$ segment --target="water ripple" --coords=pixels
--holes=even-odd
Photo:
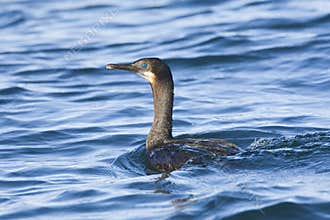
[[[330,172],[329,95],[330,82],[329,71],[330,36],[328,27],[330,22],[329,3],[321,1],[265,0],[229,1],[206,0],[122,2],[99,0],[92,2],[75,2],[65,1],[59,3],[27,0],[2,0],[1,4],[0,87],[0,219],[55,219],[61,216],[66,219],[109,219],[110,215],[122,219],[184,219],[329,219]],[[150,166],[146,158],[145,140],[153,118],[152,92],[149,85],[135,74],[119,71],[106,71],[105,64],[112,62],[122,63],[149,56],[162,57],[171,67],[175,84],[174,137],[223,138],[240,146],[245,152],[230,157],[208,158],[190,162],[165,178]]]

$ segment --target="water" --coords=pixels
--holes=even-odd
[[[330,219],[330,98],[330,5],[329,1],[285,0],[274,1],[266,0],[215,1],[211,0],[109,1],[60,1],[2,0],[0,16],[0,104],[0,219],[172,219]],[[151,91],[145,80],[131,73],[104,70],[104,65],[110,62],[126,62],[149,56],[161,57],[171,66],[175,82],[174,136],[213,138],[222,138],[235,143],[247,151],[239,155],[195,164],[188,164],[165,179],[159,179],[160,174],[150,172],[146,166],[144,144],[153,116]]]

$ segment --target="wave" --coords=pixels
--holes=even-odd
[[[330,206],[330,202],[324,202],[306,203],[302,201],[300,202],[295,202],[286,201],[282,202],[278,202],[274,204],[262,207],[258,207],[254,209],[244,211],[228,216],[222,219],[230,220],[239,219],[257,219],[255,220],[269,218],[270,215],[272,219],[307,219],[305,220],[314,219],[318,219],[322,220],[328,219],[329,216],[325,215],[325,214]],[[310,200],[310,198],[305,198],[306,200]]]
[[[22,12],[23,11],[17,10],[7,10],[9,11],[4,11],[0,13],[0,27],[1,29],[15,27],[15,26],[23,24],[27,19],[27,15]]]
[[[315,149],[315,147],[320,147],[320,148],[324,147],[327,148],[330,142],[330,132],[314,132],[316,133],[311,133],[299,135],[297,135],[293,137],[286,137],[267,139],[259,139],[250,145],[252,149],[282,149],[280,148],[287,149],[289,148],[294,149],[303,149],[319,150],[319,148]]]
[[[31,91],[25,88],[24,88],[17,86],[11,86],[13,87],[3,88],[5,89],[0,89],[0,95],[3,96],[10,96],[14,95],[27,93],[31,92]]]

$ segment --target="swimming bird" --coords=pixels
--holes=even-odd
[[[234,144],[220,139],[197,139],[191,138],[177,139],[172,137],[172,116],[173,110],[174,84],[172,74],[170,68],[165,62],[158,58],[143,58],[128,64],[107,64],[105,68],[110,69],[124,70],[134,72],[146,79],[150,83],[153,94],[154,108],[154,117],[152,125],[146,140],[147,158],[151,166],[162,172],[168,173],[181,167],[188,161],[206,155],[225,156],[237,154],[242,150]]]

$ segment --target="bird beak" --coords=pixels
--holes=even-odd
[[[147,72],[143,71],[134,65],[132,64],[107,64],[106,67],[106,69],[112,70],[113,69],[124,70],[134,72],[141,76],[142,77],[146,79],[152,84],[154,83],[155,77],[153,73],[149,72]]]
[[[110,69],[109,70],[113,69],[124,70],[134,72],[138,72],[138,69],[134,66],[131,64],[107,64],[106,67],[106,69]]]

